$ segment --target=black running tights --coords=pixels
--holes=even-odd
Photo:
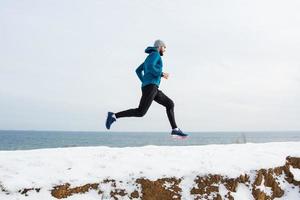
[[[160,91],[156,85],[152,84],[142,87],[142,95],[138,108],[131,109],[115,113],[116,118],[129,117],[143,117],[146,113],[151,105],[153,101],[153,100],[162,105],[166,108],[167,115],[171,126],[173,129],[178,127],[177,126],[175,121],[174,110],[174,104],[172,100],[168,97],[161,91]]]

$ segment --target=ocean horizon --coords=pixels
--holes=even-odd
[[[81,131],[33,130],[0,130],[0,151],[11,150],[28,150],[33,149],[56,148],[70,147],[93,146],[124,147],[136,147],[152,145],[163,146],[183,146],[198,145],[223,144],[259,143],[278,142],[300,141],[300,131],[240,131],[232,132],[228,131],[206,132],[189,132],[189,137],[186,139],[173,139],[169,132],[124,132],[102,131]]]

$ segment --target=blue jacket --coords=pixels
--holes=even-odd
[[[143,87],[150,84],[154,84],[158,86],[160,85],[160,83],[162,75],[162,69],[163,65],[161,57],[159,53],[155,47],[147,47],[145,51],[145,53],[147,53],[149,54],[143,63],[136,69],[136,73],[142,83],[142,87]]]

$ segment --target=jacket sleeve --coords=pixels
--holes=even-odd
[[[143,63],[136,69],[136,73],[138,77],[141,81],[142,83],[143,81],[143,77],[144,63]]]
[[[160,57],[158,53],[151,53],[149,56],[149,71],[153,76],[158,77],[156,76],[160,76],[162,75],[162,71],[161,67],[158,66],[157,63],[159,61]]]

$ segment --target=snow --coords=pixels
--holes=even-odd
[[[219,187],[219,192],[223,200],[224,198],[225,200],[225,196],[228,192],[228,191],[224,185],[222,183]]]
[[[239,184],[237,190],[237,192],[232,194],[233,198],[239,200],[246,200],[244,199],[250,200],[254,200],[254,199],[251,194],[251,193],[248,188],[244,185],[243,184]]]
[[[278,177],[278,180],[280,184],[279,185],[281,189],[285,191],[284,196],[280,198],[276,198],[273,200],[296,200],[300,199],[300,188],[294,187],[290,187],[287,182],[284,178],[282,174],[281,176]]]
[[[153,180],[164,177],[172,177],[183,178],[180,184],[182,199],[192,199],[189,192],[191,188],[195,186],[193,181],[197,175],[219,174],[234,178],[251,171],[263,168],[270,168],[284,165],[286,156],[291,156],[300,157],[300,142],[284,142],[286,143],[242,144],[220,145],[192,146],[156,146],[134,147],[119,148],[103,147],[80,147],[32,150],[4,151],[0,151],[0,184],[12,194],[8,195],[0,191],[0,199],[25,199],[24,195],[17,193],[17,191],[23,188],[45,188],[38,193],[29,190],[27,199],[54,199],[48,191],[55,186],[66,183],[70,183],[72,187],[79,186],[89,183],[93,183],[108,179],[121,180],[123,183],[115,182],[123,185],[119,186],[130,192],[136,190],[140,191],[137,185],[128,187],[125,182],[132,182],[136,178],[144,177],[148,179]],[[250,193],[244,185],[239,185],[236,193],[232,193],[235,199],[251,199]],[[99,195],[94,190],[83,194],[75,194],[67,198],[68,199],[99,199]],[[279,185],[289,191],[283,198],[277,199],[292,199],[293,196],[299,197],[299,189],[292,188],[288,188],[287,183],[282,180]],[[291,171],[298,181],[300,178],[300,170],[291,168]],[[104,191],[109,191],[110,183],[100,185]],[[220,186],[220,195],[225,195],[227,191],[224,186]],[[102,195],[104,199],[110,195],[104,192]],[[267,191],[269,193],[268,189],[262,186],[261,190]],[[166,189],[173,184],[165,184]]]
[[[290,170],[293,175],[295,180],[298,181],[300,181],[300,169],[295,169],[297,168],[290,167]]]

